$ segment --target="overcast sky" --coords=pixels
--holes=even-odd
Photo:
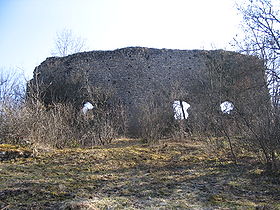
[[[34,68],[47,58],[51,56],[51,52],[54,47],[54,42],[57,32],[67,29],[72,30],[74,34],[86,39],[87,46],[88,50],[111,50],[131,46],[138,46],[160,48],[183,49],[230,49],[229,43],[238,32],[238,26],[241,19],[237,14],[234,4],[234,0],[0,0],[0,68],[8,69],[12,68],[18,71],[24,71],[27,77],[31,78]]]

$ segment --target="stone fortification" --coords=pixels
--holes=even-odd
[[[91,87],[100,87],[114,90],[114,97],[118,98],[128,106],[129,117],[131,122],[137,119],[137,112],[139,105],[144,102],[148,96],[156,95],[160,92],[167,92],[173,90],[175,86],[180,89],[180,94],[175,96],[174,100],[180,97],[191,105],[190,112],[190,118],[193,113],[200,114],[203,118],[203,112],[208,106],[215,107],[219,110],[219,104],[224,101],[231,101],[241,111],[246,111],[247,107],[258,106],[257,103],[266,103],[267,97],[267,90],[265,87],[264,67],[263,62],[255,57],[242,55],[237,53],[220,50],[211,51],[199,50],[182,50],[156,49],[137,47],[131,47],[109,51],[95,51],[78,53],[64,57],[54,57],[48,58],[34,70],[34,77],[30,82],[30,87],[39,87],[35,90],[40,90],[40,96],[46,104],[50,104],[54,102],[69,102],[74,104],[78,107],[82,107],[83,103],[90,100],[88,92]]]

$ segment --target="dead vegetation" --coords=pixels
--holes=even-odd
[[[264,169],[251,156],[238,154],[241,160],[237,165],[229,158],[230,154],[221,152],[216,155],[205,151],[205,140],[193,139],[182,142],[162,141],[156,145],[150,146],[134,139],[119,139],[106,146],[97,146],[91,149],[71,149],[57,150],[34,157],[0,162],[0,207],[8,209],[140,209],[148,208],[171,209],[219,209],[233,209],[237,208],[250,209],[265,207],[271,209],[280,209],[279,177],[266,176]],[[249,160],[254,161],[248,165]],[[217,138],[216,141],[223,141]]]
[[[116,137],[124,134],[126,127],[126,115],[123,104],[111,100],[112,95],[111,90],[96,89],[91,91],[95,95],[88,95],[87,100],[96,102],[93,110],[88,111],[86,114],[82,113],[82,103],[77,107],[70,103],[56,103],[46,104],[41,101],[39,95],[34,92],[29,87],[29,94],[27,98],[23,97],[21,101],[15,101],[15,96],[12,94],[5,98],[0,103],[0,143],[17,144],[28,146],[34,149],[39,148],[60,148],[83,147],[89,147],[97,145],[102,145],[110,143]],[[11,80],[3,81],[9,83],[13,81],[13,77]],[[0,89],[2,87],[0,83]]]

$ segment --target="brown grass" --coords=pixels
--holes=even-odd
[[[178,142],[166,141],[161,141],[158,145],[150,146],[143,144],[139,140],[129,139],[119,139],[106,146],[96,146],[91,149],[73,149],[55,150],[51,152],[41,154],[35,158],[31,158],[0,162],[0,207],[10,209],[26,208],[31,209],[54,209],[58,208],[65,209],[136,209],[153,208],[166,209],[219,208],[234,209],[238,208],[251,209],[263,206],[270,208],[280,208],[279,178],[263,175],[263,168],[255,162],[248,164],[250,157],[242,157],[237,166],[224,154],[223,156],[209,155],[204,146],[206,142],[198,139]]]

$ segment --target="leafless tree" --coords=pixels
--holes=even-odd
[[[67,56],[67,55],[83,51],[84,50],[86,50],[86,43],[85,39],[75,35],[72,31],[73,30],[65,29],[63,31],[57,32],[55,42],[55,47],[52,52],[51,54],[54,56]]]
[[[13,70],[10,69],[6,70],[3,68],[1,69],[0,70],[0,96],[1,104],[9,102],[11,104],[16,104],[20,102],[24,99],[25,93],[25,82],[24,78]]]
[[[272,102],[274,106],[279,106],[280,82],[280,10],[279,5],[277,6],[277,1],[273,0],[246,0],[242,5],[238,5],[238,9],[243,16],[243,22],[242,26],[244,31],[245,36],[243,40],[235,40],[238,48],[243,52],[257,56],[264,60],[267,70],[268,86],[270,90],[272,96]]]
[[[263,60],[266,67],[267,82],[267,86],[270,92],[272,100],[272,106],[266,106],[260,109],[263,114],[258,116],[257,110],[250,120],[240,115],[240,119],[244,122],[245,128],[247,128],[248,139],[253,148],[258,148],[264,156],[269,170],[275,170],[279,169],[280,158],[279,153],[280,149],[279,145],[280,139],[280,105],[279,101],[280,91],[280,8],[276,0],[246,0],[243,4],[238,6],[238,9],[243,16],[243,20],[244,40],[235,40],[237,46],[241,52],[257,56]]]

